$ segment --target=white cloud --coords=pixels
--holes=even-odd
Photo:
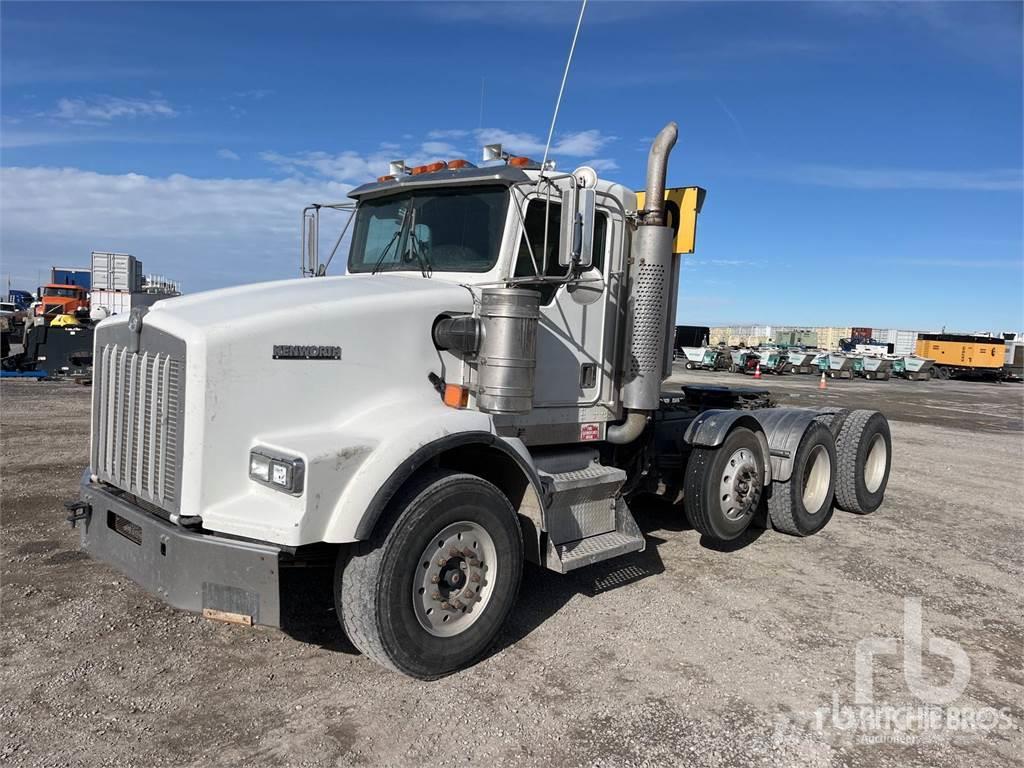
[[[596,171],[601,172],[605,172],[617,170],[620,167],[614,159],[610,158],[594,158],[587,161],[583,164],[591,167]]]
[[[905,190],[910,189],[929,190],[978,191],[1018,191],[1024,188],[1024,173],[1019,169],[1001,169],[978,171],[942,171],[889,168],[867,169],[830,166],[803,166],[785,174],[791,181],[810,185],[869,190]]]
[[[325,181],[250,179],[201,179],[178,174],[161,178],[135,174],[103,174],[75,169],[9,167],[0,169],[0,204],[4,224],[0,237],[5,271],[13,276],[15,285],[36,286],[39,275],[54,263],[87,264],[91,250],[129,251],[141,259],[147,272],[157,272],[183,281],[188,291],[298,275],[300,210],[308,203],[343,201],[351,185]],[[325,218],[322,240],[331,242],[336,235]]]
[[[235,161],[240,160],[240,156],[235,152],[231,150],[226,148],[222,148],[217,151],[217,157],[223,159]]]
[[[422,144],[421,150],[424,154],[434,156],[445,159],[458,153],[456,147],[449,143],[441,141],[427,141]]]
[[[617,137],[604,135],[596,129],[558,135],[552,143],[549,155],[556,158],[560,156],[581,157],[595,154],[610,142],[614,141]],[[545,140],[529,133],[512,132],[497,128],[478,129],[475,133],[479,145],[501,143],[506,152],[536,155],[538,159],[544,154]]]
[[[177,116],[178,112],[163,98],[135,99],[107,96],[103,96],[90,100],[75,98],[63,98],[58,100],[55,110],[46,115],[50,117],[74,123],[85,124],[104,123],[123,118],[133,119],[143,117],[151,117],[168,118]]]
[[[287,174],[299,177],[305,177],[311,174],[336,181],[355,184],[365,182],[387,173],[389,161],[394,158],[379,152],[366,156],[350,150],[335,154],[319,151],[307,152],[285,155],[275,152],[262,152],[259,157]]]
[[[470,135],[470,131],[461,129],[448,129],[444,130],[433,130],[428,132],[427,137],[429,139],[443,139],[464,138]]]

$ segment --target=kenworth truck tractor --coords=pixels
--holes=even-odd
[[[117,568],[172,606],[246,624],[282,625],[281,571],[325,554],[333,568],[336,614],[349,641],[372,660],[407,675],[428,680],[468,665],[488,650],[516,602],[525,560],[560,573],[643,550],[646,542],[630,510],[634,498],[654,492],[681,502],[694,529],[713,540],[734,540],[753,523],[802,537],[817,532],[831,519],[834,504],[853,513],[870,513],[880,506],[889,476],[891,445],[887,420],[879,412],[776,408],[763,390],[691,387],[662,392],[671,364],[681,254],[690,251],[705,191],[695,187],[665,190],[666,168],[678,127],[671,122],[654,139],[642,194],[601,178],[586,166],[568,174],[490,145],[481,168],[462,160],[410,168],[394,162],[391,174],[353,190],[351,242],[345,276],[329,276],[315,261],[303,269],[314,276],[176,297],[96,327],[90,466],[82,476],[80,499],[68,505],[86,551]],[[240,318],[238,306],[259,306],[261,312]]]

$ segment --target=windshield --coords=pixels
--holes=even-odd
[[[504,186],[475,186],[449,189],[420,190],[361,202],[357,211],[347,270],[353,273],[395,270],[426,270],[450,272],[487,272],[496,263],[505,221],[508,192]]]
[[[44,289],[44,296],[52,296],[70,298],[76,298],[80,295],[76,289],[68,288],[58,288],[48,287]]]

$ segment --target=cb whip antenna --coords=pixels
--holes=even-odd
[[[552,119],[550,126],[541,167],[541,175],[543,175],[546,169],[548,156],[560,106],[570,67],[587,4],[587,0],[582,0],[582,2],[576,27],[572,42],[565,67]]]

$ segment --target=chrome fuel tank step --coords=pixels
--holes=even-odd
[[[589,449],[558,452],[537,458],[537,464],[542,480],[550,489],[550,502],[545,510],[543,527],[546,534],[545,564],[552,570],[564,572],[625,553],[643,550],[645,542],[624,500],[618,494],[627,477],[625,470],[598,464],[597,452]]]

